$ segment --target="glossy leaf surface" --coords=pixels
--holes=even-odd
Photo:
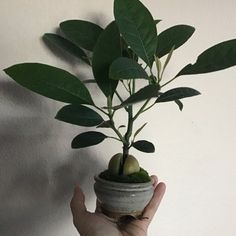
[[[92,52],[99,36],[103,30],[101,27],[91,22],[80,20],[67,20],[69,21],[65,21],[60,24],[60,28],[67,38],[74,43],[79,46]]]
[[[114,0],[114,13],[115,19],[119,28],[120,32],[127,43],[137,55],[145,61],[149,66],[152,64],[154,55],[155,55],[157,43],[157,35],[156,26],[153,18],[151,14],[147,8],[138,0]]]
[[[159,87],[156,85],[149,85],[141,89],[132,95],[120,105],[116,107],[114,107],[114,109],[118,109],[125,106],[136,103],[155,97],[158,97],[159,93]]]
[[[180,88],[175,88],[161,94],[156,101],[156,103],[164,102],[175,101],[179,99],[186,98],[186,97],[190,97],[198,95],[201,93],[194,89],[186,87],[178,87]]]
[[[109,78],[109,70],[110,66],[114,60],[121,56],[120,39],[120,35],[119,31],[115,22],[113,20],[113,22],[109,24],[101,34],[98,40],[94,49],[93,59],[92,63],[93,73],[96,81],[98,85],[102,91],[107,97],[109,96],[113,96],[115,90],[117,86],[118,82]]]
[[[61,121],[63,121],[68,123],[77,125],[82,126],[90,127],[95,126],[100,124],[104,121],[102,117],[96,112],[90,108],[85,106],[79,105],[67,105],[60,109],[55,118]]]
[[[236,39],[235,39],[227,41],[223,42],[222,42],[208,49],[201,54],[199,56],[195,64],[189,64],[180,71],[176,77],[183,75],[199,74],[204,73],[212,72],[228,68],[236,65]]]
[[[56,100],[67,103],[82,104],[94,104],[91,97],[89,92],[83,83],[76,77],[68,72],[58,68],[43,64],[35,63],[24,63],[20,64],[14,65],[4,70],[11,78],[24,87],[30,90],[47,97]]]
[[[131,59],[123,57],[120,57],[113,62],[110,67],[109,74],[110,78],[117,80],[134,79],[143,78],[148,79],[148,76],[146,72],[142,67],[141,65],[140,65],[135,61]]]
[[[175,50],[181,46],[191,37],[195,30],[192,26],[186,25],[176,25],[166,30],[159,34],[158,38],[156,54],[157,57],[160,58],[169,53],[174,46],[174,48]]]

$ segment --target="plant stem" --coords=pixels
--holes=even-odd
[[[164,84],[160,86],[161,88],[165,86],[170,83],[177,78],[179,77],[175,77],[173,78]]]
[[[122,104],[123,100],[117,91],[115,91],[115,93],[119,99]]]
[[[137,119],[137,118],[143,111],[151,99],[149,99],[151,98],[147,99],[143,105],[133,118],[133,121]]]
[[[126,110],[128,114],[128,125],[127,130],[124,136],[125,143],[124,141],[123,146],[123,159],[121,164],[121,168],[120,168],[122,173],[121,173],[122,175],[125,161],[129,154],[130,142],[130,138],[132,134],[133,128],[133,121],[134,123],[133,116],[133,105],[129,105],[126,109]],[[132,80],[129,87],[130,89],[130,93],[131,95],[135,93],[135,81],[133,78]]]
[[[110,95],[107,99],[108,114],[107,114],[111,122],[111,127],[113,130],[117,135],[122,143],[124,143],[124,138],[117,128],[115,127],[114,118],[113,120],[114,112],[112,110],[112,101]]]
[[[126,143],[129,147],[129,138],[130,138],[132,134],[133,124],[133,108],[131,104],[128,108],[128,122],[127,133],[126,131],[124,138],[125,136]]]
[[[127,92],[129,92],[129,90],[126,86],[123,80],[121,81],[123,85]]]
[[[132,94],[136,93],[135,92],[135,79],[133,79],[132,82]]]
[[[142,113],[145,112],[154,106],[156,103],[153,103],[153,104],[143,110]]]
[[[113,140],[122,141],[120,139],[112,136],[108,136],[108,138],[115,139]]]
[[[129,149],[130,141],[129,141],[132,134],[133,126],[133,107],[131,104],[130,107],[129,105],[127,109],[128,111],[128,124],[127,131],[124,136],[124,141],[126,142],[123,142],[123,159],[121,165],[121,171],[123,174],[124,165],[125,161],[127,158],[129,154]]]
[[[125,142],[124,138],[121,133],[120,133],[118,129],[117,130],[114,124],[111,125],[111,127],[115,133],[116,133],[119,138],[119,142],[120,140],[123,144]],[[113,117],[112,119],[111,117],[112,124],[113,122],[114,123]]]
[[[109,114],[103,110],[99,107],[95,105],[94,106],[94,107],[103,113],[108,116]]]

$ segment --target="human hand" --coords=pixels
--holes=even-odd
[[[85,205],[85,197],[81,189],[77,186],[75,189],[73,197],[70,204],[73,217],[73,222],[81,236],[137,236],[147,236],[147,231],[150,224],[157,210],[160,203],[165,192],[166,187],[164,183],[158,183],[158,180],[156,176],[151,176],[155,190],[152,198],[149,203],[144,210],[142,215],[142,219],[134,219],[120,223],[109,218],[102,213],[99,202],[97,201],[96,209],[94,213],[88,212]]]

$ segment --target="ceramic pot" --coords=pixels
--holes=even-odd
[[[153,196],[154,189],[151,181],[146,183],[121,183],[105,180],[99,177],[98,175],[93,178],[95,179],[94,190],[96,194],[98,200],[100,201],[101,205],[102,212],[109,217],[116,219],[126,215],[131,215],[135,217],[140,216],[143,210]]]

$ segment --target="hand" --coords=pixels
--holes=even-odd
[[[122,223],[114,221],[103,214],[101,211],[99,202],[97,200],[97,205],[95,213],[88,212],[85,205],[85,197],[81,189],[78,187],[75,188],[74,195],[71,201],[71,209],[73,216],[73,222],[75,226],[79,232],[81,236],[136,236],[147,236],[147,231],[150,224],[157,210],[163,196],[165,192],[166,187],[164,183],[158,183],[157,176],[151,176],[155,188],[153,196],[149,203],[144,210],[142,215],[142,219],[133,219]]]

